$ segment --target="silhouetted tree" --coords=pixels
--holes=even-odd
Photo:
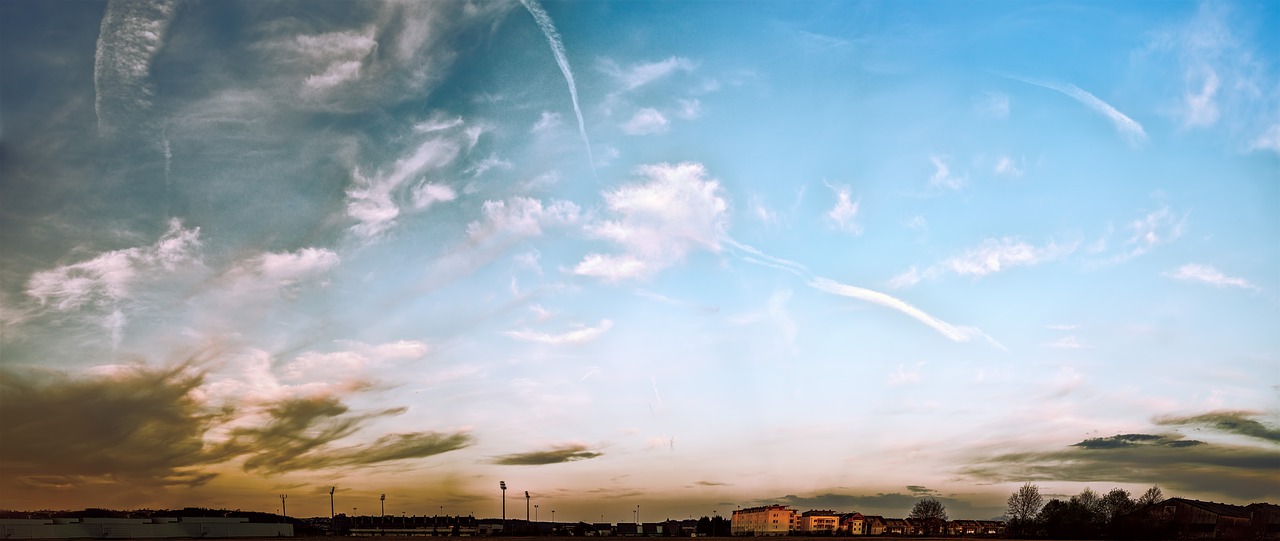
[[[1101,506],[1105,523],[1109,528],[1114,525],[1116,518],[1132,511],[1138,506],[1131,498],[1129,492],[1120,488],[1114,488],[1101,498]]]
[[[922,525],[928,531],[919,533],[923,533],[931,535],[943,533],[948,519],[944,506],[938,499],[931,497],[927,497],[921,499],[914,505],[909,517]]]
[[[1161,490],[1157,485],[1154,485],[1146,491],[1137,501],[1137,506],[1142,507],[1163,501],[1164,497]]]
[[[1006,513],[1009,518],[1008,528],[1013,535],[1026,535],[1035,522],[1035,519],[1043,504],[1043,499],[1036,484],[1026,483],[1010,496]]]

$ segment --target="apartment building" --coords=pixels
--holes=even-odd
[[[731,531],[734,536],[785,536],[794,528],[797,516],[796,511],[782,505],[769,505],[736,510],[734,511],[731,520]]]

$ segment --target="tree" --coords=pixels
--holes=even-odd
[[[1146,491],[1136,502],[1138,507],[1143,507],[1163,501],[1164,499],[1161,489],[1156,485],[1154,485]]]
[[[1007,502],[1008,506],[1006,513],[1009,518],[1009,526],[1016,534],[1026,534],[1025,530],[1033,523],[1043,504],[1043,498],[1037,485],[1026,483],[1010,496]]]
[[[945,510],[945,506],[937,499],[932,497],[926,497],[917,502],[910,513],[909,518],[922,524],[927,531],[923,533],[931,535],[944,533],[946,524],[948,517]]]
[[[1120,488],[1114,488],[1102,497],[1101,504],[1105,520],[1108,525],[1113,525],[1116,518],[1132,511],[1136,508],[1136,503],[1132,500],[1128,491]]]

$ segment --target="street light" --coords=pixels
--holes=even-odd
[[[534,521],[535,523],[539,521],[538,514],[538,512],[539,504],[534,504]]]
[[[336,489],[336,486],[331,486],[331,490],[329,492],[331,499],[331,532],[336,533],[335,515],[334,506],[334,493]]]
[[[507,522],[506,524],[505,505],[505,492],[507,488],[505,481],[500,481],[500,486],[502,493],[502,507],[503,531],[504,535],[506,534],[506,530]]]
[[[279,497],[281,501],[283,513],[282,512],[283,517],[287,519],[287,508],[285,505],[285,501],[287,497],[287,494],[280,494]]]
[[[528,524],[530,515],[529,510],[530,499],[530,495],[528,491],[525,491],[526,503],[526,524],[527,522]]]
[[[380,524],[385,524],[385,503],[386,495],[384,492],[380,497],[381,507]]]

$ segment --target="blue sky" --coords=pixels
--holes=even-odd
[[[586,2],[260,2],[2,3],[0,350],[4,376],[0,508],[219,506],[270,510],[285,491],[294,515],[324,515],[329,485],[348,506],[371,510],[386,492],[389,512],[499,514],[499,479],[568,520],[628,520],[636,504],[648,518],[684,518],[767,502],[902,516],[922,494],[942,497],[954,519],[998,517],[1010,492],[1028,480],[1050,495],[1160,485],[1167,494],[1243,503],[1280,498],[1273,481],[1280,459],[1280,77],[1275,60],[1278,8],[1270,3]]]

